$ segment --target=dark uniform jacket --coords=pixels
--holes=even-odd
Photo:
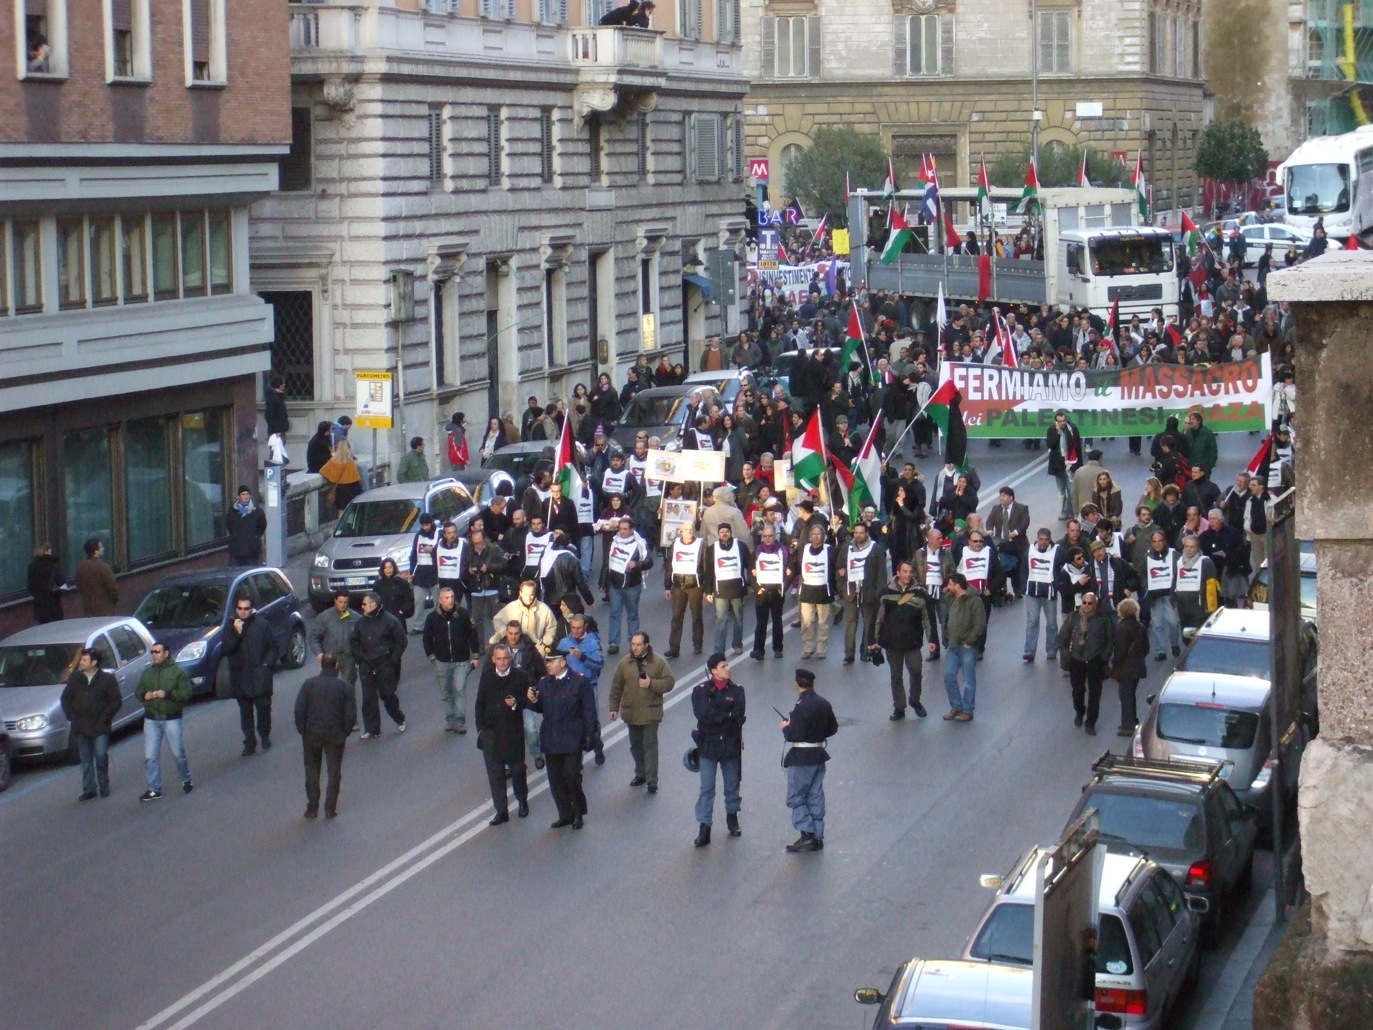
[[[730,679],[723,689],[716,687],[713,678],[708,678],[692,690],[693,712],[697,720],[697,729],[692,733],[702,758],[717,761],[740,761],[743,754],[742,728],[746,718],[746,706],[744,688]]]
[[[591,682],[584,676],[568,670],[562,678],[544,676],[537,685],[537,700],[528,706],[544,715],[540,733],[541,750],[546,754],[571,754],[590,749],[599,726],[594,692]]]
[[[60,700],[61,708],[71,725],[72,732],[82,736],[95,737],[112,732],[112,720],[119,712],[122,702],[119,686],[114,674],[101,669],[89,680],[81,670],[77,668],[68,679]]]
[[[304,737],[346,738],[358,719],[354,690],[333,671],[323,671],[320,675],[309,678],[302,685],[295,702],[294,717],[297,731]]]
[[[523,729],[523,710],[528,707],[527,692],[530,680],[523,670],[513,665],[505,677],[499,676],[494,665],[488,663],[482,670],[475,702],[475,716],[478,746],[488,757],[501,762],[522,762],[525,756]],[[512,694],[516,701],[514,709],[508,708],[504,699]]]
[[[224,630],[224,652],[229,657],[232,697],[247,698],[272,695],[274,670],[281,657],[280,649],[271,628],[266,621],[254,614],[246,620],[241,634],[235,629],[234,620]]]
[[[785,740],[792,744],[803,743],[821,744],[838,731],[838,724],[831,705],[826,699],[815,693],[812,688],[800,692],[783,733]],[[828,761],[830,757],[824,747],[793,747],[788,749],[783,761],[783,767],[820,765]]]

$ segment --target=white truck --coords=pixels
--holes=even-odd
[[[1041,259],[1010,257],[1015,228],[1000,232],[1008,257],[992,259],[990,301],[995,303],[1086,307],[1103,316],[1118,298],[1122,320],[1135,313],[1144,315],[1157,306],[1167,315],[1178,311],[1179,286],[1170,231],[1140,224],[1134,190],[1106,188],[1057,188],[1040,190]],[[849,256],[854,267],[853,281],[877,290],[934,298],[941,283],[949,300],[976,300],[981,287],[978,257],[938,252],[945,233],[934,230],[935,252],[904,253],[891,266],[880,263],[878,251],[859,247]],[[849,225],[867,225],[868,210],[881,204],[876,195],[859,194],[850,198]],[[945,210],[967,210],[976,201],[975,189],[941,189],[941,203]],[[1017,202],[1019,190],[992,189],[993,203]],[[913,215],[924,207],[921,195],[899,194]],[[959,219],[962,236],[972,226]],[[978,236],[984,248],[988,239],[984,230]]]

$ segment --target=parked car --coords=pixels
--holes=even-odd
[[[115,675],[123,700],[113,724],[116,731],[142,718],[144,706],[134,697],[138,683],[149,662],[153,636],[139,620],[128,615],[64,620],[24,629],[0,642],[0,735],[7,753],[16,759],[65,756],[74,763],[78,758],[77,745],[60,704],[61,695],[82,649],[91,648],[99,654],[101,667]]]
[[[1271,687],[1267,678],[1174,672],[1165,683],[1136,734],[1135,755],[1156,761],[1222,763],[1222,775],[1244,805],[1256,812],[1261,833],[1271,826],[1273,778],[1277,768],[1277,752],[1271,733]],[[1279,786],[1284,801],[1296,795],[1300,759],[1308,739],[1305,727],[1299,724],[1295,732],[1286,736],[1282,756],[1285,781]]]
[[[629,453],[633,448],[637,433],[642,430],[660,438],[660,448],[664,450],[679,450],[688,415],[693,405],[693,398],[699,397],[707,403],[721,403],[719,391],[711,384],[684,384],[642,390],[633,397],[612,434],[612,441]]]
[[[400,484],[369,490],[351,501],[313,559],[308,586],[310,605],[319,613],[332,604],[334,590],[347,589],[356,601],[369,590],[385,557],[392,557],[402,573],[409,571],[410,552],[421,513],[431,513],[439,525],[455,523],[461,536],[478,510],[467,487],[452,477],[427,482]]]
[[[735,369],[722,371],[700,371],[692,373],[684,380],[683,385],[694,386],[708,385],[715,389],[720,395],[722,405],[732,410],[735,400],[745,388],[757,388],[757,377],[753,371],[746,369]]]
[[[1199,917],[1189,906],[1176,880],[1161,866],[1145,857],[1108,854],[1103,865],[1098,897],[1099,920],[1096,959],[1096,1011],[1121,1016],[1120,1024],[1133,1030],[1162,1030],[1182,999],[1195,983],[1199,969]],[[965,960],[1009,964],[1031,969],[1033,957],[1035,869],[1044,851],[1033,847],[998,884],[996,894],[965,945],[962,956]]]
[[[1317,570],[1314,552],[1303,549],[1299,557],[1301,605],[1301,617],[1314,625],[1317,621]],[[1268,561],[1265,560],[1260,566],[1251,585],[1249,596],[1253,610],[1267,611],[1270,585],[1271,581]]]
[[[490,484],[494,473],[503,472],[514,480],[514,496],[517,502],[532,481],[534,474],[541,468],[553,469],[555,461],[555,444],[545,441],[530,441],[509,444],[492,453],[482,464],[480,471],[481,482],[474,489],[470,483],[469,488],[479,508],[485,506],[490,500]]]
[[[157,639],[165,643],[190,679],[194,694],[228,693],[228,663],[223,654],[223,636],[234,616],[233,602],[242,595],[252,599],[257,615],[271,627],[282,654],[281,667],[291,669],[301,668],[307,656],[306,630],[299,600],[289,580],[280,570],[268,567],[252,568],[214,567],[176,573],[160,581],[140,602],[134,613]]]
[[[1029,967],[957,960],[912,958],[898,969],[885,995],[875,988],[859,988],[853,995],[858,1004],[880,1006],[872,1025],[873,1030],[896,1030],[904,1027],[913,1030],[950,1030],[967,1027],[982,1030],[1031,1030],[1032,1018],[1033,971]]]
[[[1069,826],[1090,808],[1098,810],[1100,838],[1111,853],[1148,857],[1166,869],[1181,886],[1191,908],[1201,913],[1203,930],[1211,941],[1217,940],[1225,909],[1229,911],[1252,882],[1256,818],[1244,808],[1221,774],[1221,765],[1172,764],[1114,755],[1107,751],[1093,765],[1094,773],[1068,820]]]
[[[1246,241],[1245,266],[1256,265],[1268,244],[1273,245],[1275,267],[1283,267],[1279,263],[1287,248],[1294,245],[1303,250],[1312,240],[1312,234],[1282,224],[1268,223],[1266,224],[1246,224],[1240,231]]]

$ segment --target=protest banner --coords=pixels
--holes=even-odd
[[[651,449],[647,453],[647,465],[654,479],[666,482],[692,482],[719,483],[724,481],[725,456],[723,452],[696,450],[666,451]]]
[[[1042,439],[1059,409],[1066,410],[1085,438],[1153,435],[1163,430],[1170,415],[1184,422],[1188,410],[1201,409],[1207,426],[1216,432],[1264,431],[1269,428],[1268,408],[1272,388],[1270,355],[1264,354],[1252,359],[1196,366],[1157,364],[1121,369],[1044,371],[991,365],[943,362],[940,372],[940,385],[950,380],[962,394],[961,408],[969,439]]]
[[[826,283],[831,263],[835,266],[836,275],[843,275],[847,281],[849,273],[849,261],[825,259],[820,261],[797,265],[782,264],[776,270],[761,270],[756,266],[749,266],[747,274],[747,284],[750,289],[757,284],[781,294],[793,307],[799,307],[807,299],[811,282],[818,279],[822,286]]]

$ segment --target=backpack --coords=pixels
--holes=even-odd
[[[465,436],[459,445],[456,430],[448,433],[448,441],[447,454],[450,465],[454,467],[463,467],[469,464],[470,458],[469,448]]]

